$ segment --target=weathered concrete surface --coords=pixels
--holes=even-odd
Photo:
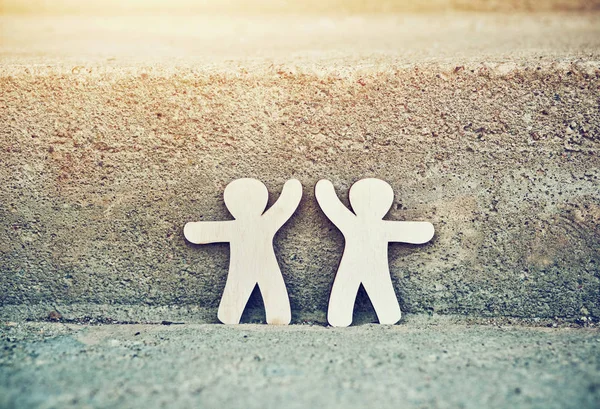
[[[540,328],[476,326],[419,318],[399,326],[362,326],[345,329],[335,329],[312,326],[279,327],[248,325],[229,327],[218,325],[138,325],[80,326],[42,323],[0,324],[0,407],[8,409],[129,408],[356,408],[499,408],[594,409],[600,406],[600,334],[597,329]]]
[[[371,176],[388,180],[397,194],[389,219],[432,221],[438,231],[432,243],[424,246],[393,245],[389,248],[392,277],[404,312],[598,320],[600,316],[600,191],[598,187],[600,118],[600,23],[597,15],[498,16],[477,15],[332,18],[317,20],[305,17],[222,19],[211,24],[201,17],[181,17],[162,24],[140,17],[103,19],[0,16],[0,231],[0,315],[6,318],[41,318],[56,308],[67,320],[88,317],[134,321],[173,319],[213,321],[227,271],[227,245],[195,246],[185,243],[181,230],[186,221],[229,219],[221,197],[226,183],[238,177],[259,177],[270,189],[272,203],[287,178],[300,178],[306,192],[298,212],[276,237],[276,249],[290,294],[295,321],[323,318],[331,282],[344,245],[342,237],[317,208],[312,189],[319,178],[331,178],[344,200],[353,181]],[[362,296],[358,309],[369,310],[368,302]]]
[[[167,3],[162,0],[103,0],[102,2],[70,0],[2,0],[0,4],[0,12],[15,13],[62,14],[91,14],[95,15],[155,13],[160,15],[217,12],[240,12],[252,14],[279,13],[353,13],[434,12],[457,11],[500,12],[512,12],[519,11],[535,12],[600,10],[600,0],[379,0],[375,1],[353,0],[305,0],[301,1],[259,0],[171,0]]]

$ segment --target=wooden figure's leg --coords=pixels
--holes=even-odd
[[[352,323],[354,306],[359,287],[361,283],[352,270],[347,270],[342,268],[343,262],[337,273],[332,289],[329,301],[327,318],[330,325],[336,327],[347,327]]]
[[[269,278],[263,280],[258,283],[264,303],[267,323],[277,325],[288,325],[291,320],[291,311],[289,299],[286,287],[280,271],[277,266],[273,274],[266,276]]]
[[[380,324],[392,325],[398,322],[401,317],[401,310],[393,286],[389,272],[383,273],[374,274],[362,283],[367,293],[377,315]]]
[[[230,271],[218,310],[218,319],[225,324],[239,324],[242,315],[245,307],[253,290],[256,285],[256,281],[242,279],[236,276],[234,272]]]

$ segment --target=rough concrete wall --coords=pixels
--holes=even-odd
[[[141,68],[90,74],[83,70],[68,74],[46,70],[45,74],[0,76],[0,240],[0,306],[81,305],[80,317],[97,305],[133,305],[139,308],[201,306],[214,315],[227,275],[228,245],[193,246],[184,241],[181,228],[188,221],[230,219],[221,196],[227,183],[238,177],[257,177],[268,185],[271,204],[288,178],[298,178],[304,186],[304,197],[296,214],[276,236],[275,248],[289,291],[295,319],[326,310],[329,290],[343,249],[343,237],[318,209],[312,189],[319,178],[330,178],[345,202],[350,184],[363,177],[381,177],[393,186],[396,196],[389,220],[429,220],[437,227],[435,239],[427,246],[390,245],[391,274],[403,311],[525,317],[600,318],[600,192],[599,187],[600,76],[596,63],[528,67],[478,65],[449,68],[433,65],[416,68],[358,69],[348,73],[266,66],[260,69],[220,71],[180,69],[161,73]],[[358,307],[368,308],[364,297]]]

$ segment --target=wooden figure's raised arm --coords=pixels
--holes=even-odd
[[[401,221],[385,221],[387,237],[389,242],[400,242],[414,244],[422,244],[431,240],[434,235],[434,227],[431,223],[427,222]]]
[[[296,179],[289,179],[284,185],[281,193],[277,201],[262,216],[268,218],[271,223],[278,228],[282,226],[293,214],[297,208],[302,197],[302,184]]]
[[[331,181],[322,178],[315,186],[315,195],[320,207],[325,214],[336,226],[340,227],[351,221],[356,217],[339,199],[335,191],[335,189]]]
[[[184,235],[187,240],[195,244],[203,244],[225,242],[231,241],[231,229],[234,221],[208,221],[206,222],[188,222],[184,227]]]

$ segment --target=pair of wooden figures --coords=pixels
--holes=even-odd
[[[287,290],[273,248],[273,240],[276,233],[293,214],[299,204],[302,194],[302,184],[297,180],[293,179],[286,182],[279,198],[274,205],[265,211],[268,199],[268,190],[261,181],[249,178],[233,180],[224,190],[224,202],[235,220],[210,222],[190,222],[185,225],[184,234],[187,240],[196,244],[230,242],[230,266],[225,288],[218,310],[218,319],[225,324],[238,324],[246,304],[255,286],[259,286],[265,307],[267,324],[290,324],[291,312]],[[394,324],[401,319],[401,311],[393,288],[388,265],[388,242],[420,244],[428,242],[434,235],[434,227],[430,222],[390,221],[382,220],[392,205],[394,196],[392,187],[383,180],[369,178],[360,180],[351,187],[349,195],[352,212],[340,201],[331,182],[327,180],[320,180],[315,187],[316,198],[322,210],[344,235],[345,249],[330,295],[327,318],[330,325],[343,327],[351,324],[355,300],[360,284],[364,286],[381,324]]]

